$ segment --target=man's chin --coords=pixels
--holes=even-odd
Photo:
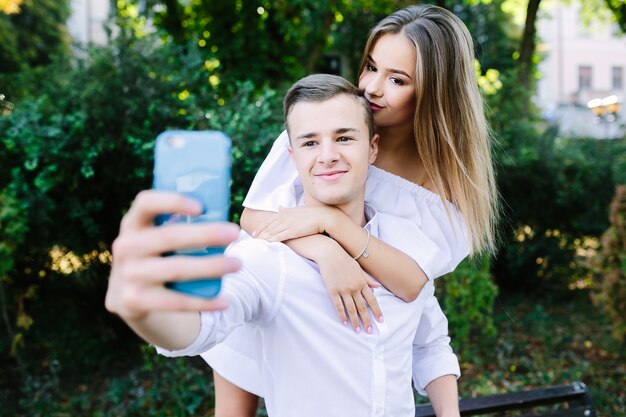
[[[351,201],[351,197],[344,194],[324,194],[322,195],[318,195],[314,197],[321,205],[337,206],[346,204]]]

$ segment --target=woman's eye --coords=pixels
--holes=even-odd
[[[368,71],[372,72],[376,72],[376,68],[372,65],[370,64],[366,64],[366,66],[365,66]]]
[[[396,84],[397,85],[403,85],[405,84],[403,80],[393,77],[395,78],[391,78],[392,83]]]

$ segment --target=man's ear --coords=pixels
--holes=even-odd
[[[378,152],[379,134],[375,133],[372,138],[370,145],[370,149],[369,164],[373,164],[375,161],[377,157]]]
[[[288,152],[290,157],[293,158],[293,150],[291,144],[289,144],[287,148]]]

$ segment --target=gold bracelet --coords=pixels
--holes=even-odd
[[[356,260],[360,258],[361,256],[364,258],[368,258],[369,256],[368,251],[367,251],[370,238],[370,231],[366,228],[365,227],[366,234],[367,234],[364,248],[363,249],[356,257],[353,257],[354,260]]]

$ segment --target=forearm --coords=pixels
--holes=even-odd
[[[289,240],[284,243],[299,255],[312,261],[318,263],[330,251],[343,250],[337,242],[330,238],[321,234],[317,234]]]
[[[242,229],[250,235],[254,237],[254,232],[265,223],[276,216],[276,212],[271,212],[244,208],[241,216],[240,223]]]
[[[370,236],[368,246],[368,257],[360,256],[357,261],[363,269],[384,285],[387,289],[400,298],[408,302],[415,300],[427,281],[427,277],[415,261],[409,256],[377,238]],[[341,213],[328,224],[326,232],[342,246],[353,258],[360,254],[364,249],[367,235],[365,230],[353,222],[341,218]]]
[[[323,257],[327,250],[332,250],[343,249],[334,240],[326,236],[319,234],[314,234],[284,241],[284,243],[299,255],[315,262],[317,262]],[[254,236],[254,232],[269,221],[277,216],[277,213],[273,212],[264,211],[245,208],[242,213],[241,220],[241,227],[249,234]]]
[[[427,385],[425,389],[427,393],[437,417],[457,417],[460,415],[459,406],[458,389],[456,376],[452,375],[445,375],[434,380]]]
[[[192,344],[198,335],[200,328],[200,314],[197,312],[164,312],[158,311],[153,312],[141,319],[125,320],[128,325],[143,339],[147,342],[169,350],[179,350],[187,347]]]

